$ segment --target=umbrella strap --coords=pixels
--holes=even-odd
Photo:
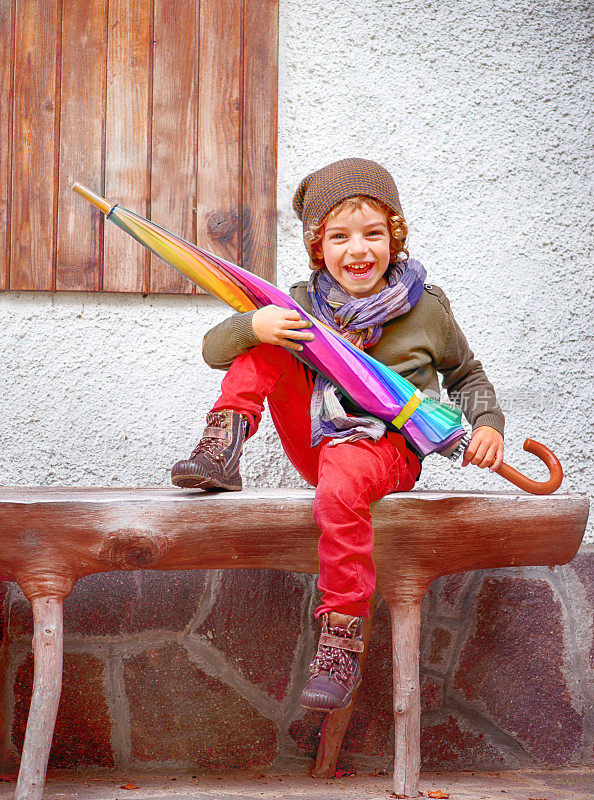
[[[423,395],[417,388],[414,393],[391,423],[395,427],[399,429],[408,421],[414,412],[420,405],[425,397]]]

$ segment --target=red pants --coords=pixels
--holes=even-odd
[[[411,490],[420,471],[420,461],[406,446],[404,438],[398,433],[389,433],[376,442],[366,438],[329,447],[326,439],[316,448],[311,447],[310,402],[314,378],[312,371],[281,347],[262,344],[236,358],[222,382],[222,393],[212,410],[230,409],[245,415],[250,421],[249,437],[257,431],[266,397],[272,418],[287,456],[304,479],[316,488],[313,510],[314,519],[321,532],[319,543],[319,586],[323,601],[316,611],[316,617],[330,610],[355,616],[369,617],[368,602],[375,589],[375,567],[373,561],[373,530],[369,505],[390,492]]]

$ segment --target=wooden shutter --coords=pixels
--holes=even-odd
[[[275,280],[276,215],[278,0],[0,0],[0,289],[186,293],[196,290],[189,282],[108,221],[70,188],[76,180],[201,246],[270,279]]]

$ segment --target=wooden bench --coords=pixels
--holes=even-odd
[[[63,637],[62,604],[78,579],[92,573],[117,570],[156,569],[267,568],[306,573],[317,573],[317,531],[312,518],[312,490],[279,490],[213,494],[172,489],[103,489],[15,488],[0,490],[0,574],[15,579],[33,606],[34,628],[33,644],[35,665],[33,691],[15,796],[16,800],[41,800],[61,689]],[[390,610],[392,622],[395,738],[394,792],[402,796],[417,796],[420,765],[420,701],[418,661],[421,599],[434,579],[443,575],[483,568],[564,564],[573,558],[583,538],[589,507],[587,498],[567,495],[533,496],[521,493],[455,493],[426,491],[389,495],[373,506],[377,584]],[[313,775],[332,776],[351,709],[327,715]]]

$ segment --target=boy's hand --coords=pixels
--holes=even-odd
[[[310,328],[313,324],[308,320],[303,320],[297,311],[285,309],[274,305],[270,305],[259,309],[252,315],[251,321],[253,330],[260,342],[278,345],[295,350],[302,350],[303,346],[294,340],[302,340],[311,341],[315,338],[313,333],[300,330],[304,328]]]
[[[462,466],[466,466],[469,462],[481,468],[489,467],[491,472],[496,471],[501,465],[503,461],[503,452],[504,448],[502,435],[497,431],[489,426],[479,426],[473,432],[470,442],[465,451],[463,459]]]

